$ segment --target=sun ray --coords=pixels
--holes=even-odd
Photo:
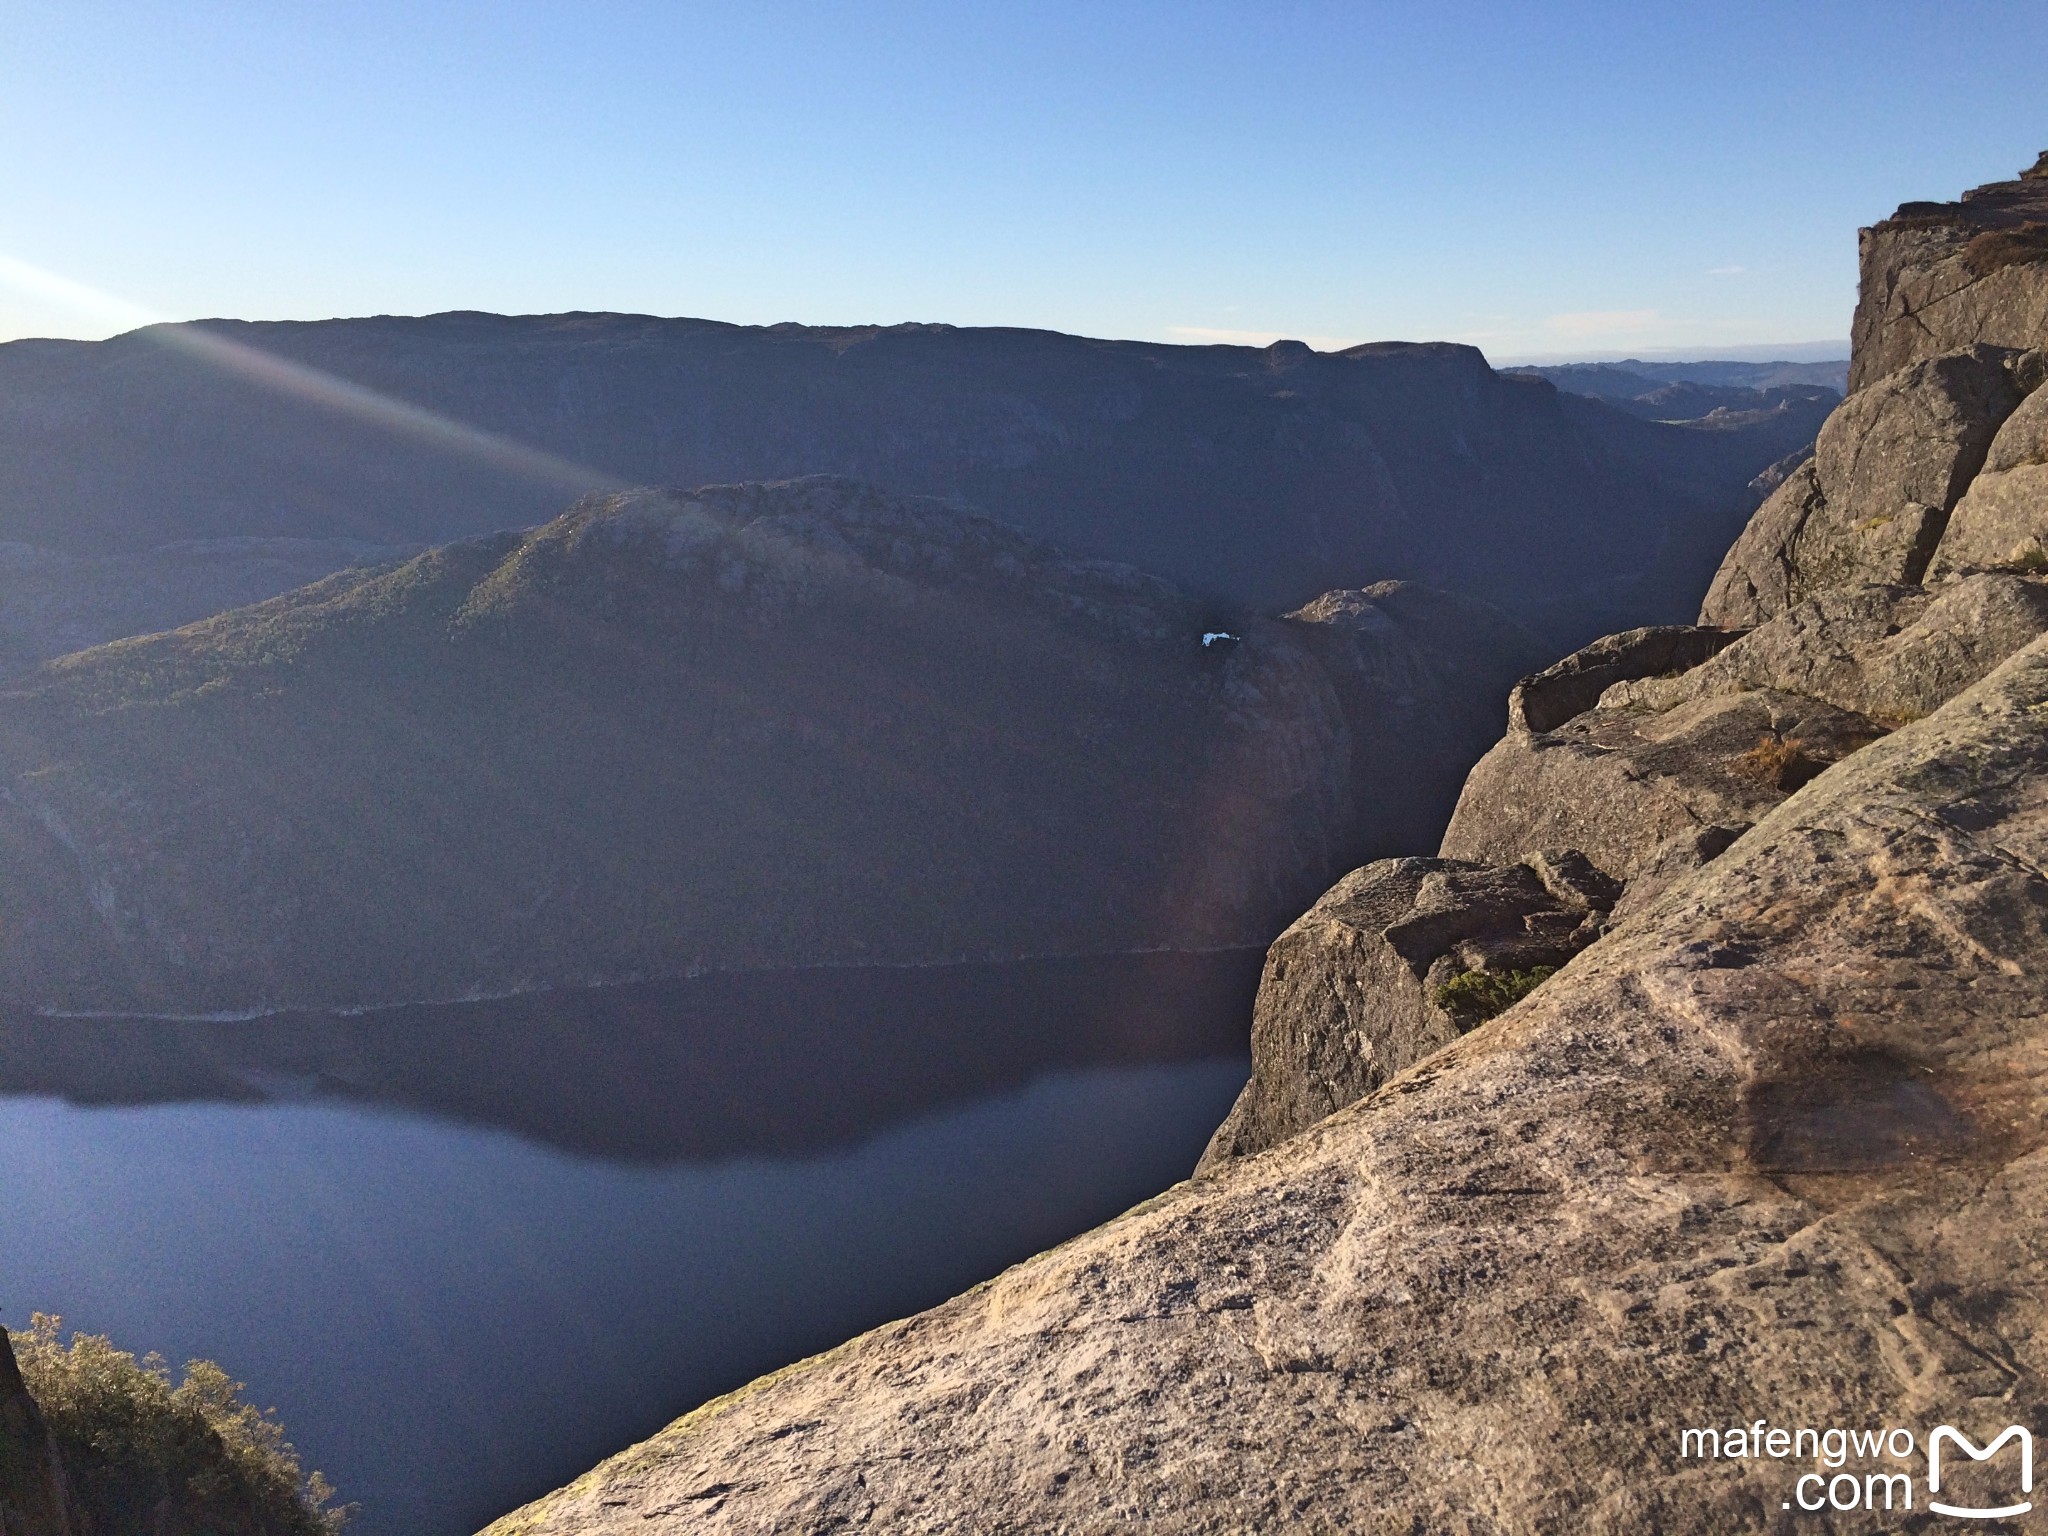
[[[626,482],[613,475],[465,423],[416,404],[231,339],[209,328],[206,321],[173,322],[127,300],[0,252],[0,283],[49,302],[55,302],[260,386],[445,451],[557,489],[568,495],[625,488]]]

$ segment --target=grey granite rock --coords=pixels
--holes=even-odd
[[[1810,459],[1790,472],[1767,497],[1742,531],[1715,574],[1699,614],[1703,625],[1750,627],[1793,605],[1803,584],[1793,558],[1797,540],[1806,526],[1826,513],[1826,501],[1815,462]]]
[[[1937,588],[1875,585],[1838,589],[1809,599],[1748,633],[1708,661],[1681,676],[1620,683],[1602,696],[1603,706],[1666,710],[1713,695],[1768,689],[1803,694],[1892,726],[1927,715],[2048,629],[2048,583],[2011,573],[1983,573]]]
[[[2048,568],[2048,388],[2036,388],[2008,418],[1990,445],[1984,465],[1955,508],[1930,567],[1929,580],[1940,580],[1968,570],[2006,567],[2036,570]]]
[[[1852,328],[1853,354],[1849,388],[1856,391],[1916,361],[1979,342],[2023,349],[2048,346],[2048,182],[2037,166],[2016,180],[1978,188],[1953,203],[1919,202],[1904,204],[1893,216],[1862,232],[1860,297]]]
[[[1630,880],[1668,839],[1708,826],[1752,822],[1812,776],[1884,734],[1884,727],[1861,714],[1801,695],[1772,689],[1705,696],[1662,712],[1630,707],[1596,708],[1547,733],[1511,732],[1477,764],[1468,778],[1439,851],[1441,856],[1493,864],[1514,862],[1541,848],[1575,846],[1613,877]]]
[[[1606,688],[1621,681],[1687,670],[1709,659],[1736,638],[1740,631],[1689,626],[1660,626],[1640,628],[1599,639],[1542,671],[1522,680],[1509,694],[1509,728],[1527,731],[1549,731],[1596,704]]]
[[[1664,841],[1712,827],[1747,825],[1815,773],[1899,725],[1927,715],[2048,629],[2048,582],[2011,573],[1981,573],[1936,589],[1897,585],[1868,585],[1832,590],[1801,602],[1680,673],[1620,679],[1606,687],[1596,704],[1543,733],[1512,729],[1470,774],[1440,850],[1447,857],[1502,863],[1551,845],[1580,847],[1609,873],[1631,881],[1672,860],[1659,851]],[[1615,646],[1611,640],[1587,649],[1596,656]]]
[[[1848,397],[1823,426],[1812,463],[1793,473],[1769,498],[1728,553],[1701,609],[1701,623],[1725,626],[1755,625],[1813,594],[1853,584],[1918,582],[1925,573],[1953,509],[1982,464],[1996,433],[2022,400],[2032,367],[2030,355],[1979,345],[1920,361]]]
[[[1621,889],[1577,852],[1557,852],[1498,868],[1447,859],[1384,859],[1348,874],[1275,941],[1267,956],[1252,1023],[1253,1076],[1202,1158],[1202,1172],[1272,1146],[1369,1093],[1391,1076],[1454,1039],[1477,1021],[1437,990],[1461,974],[1480,972],[1506,976],[1562,965],[1597,936]]]
[[[1610,913],[1610,925],[1619,926],[1652,904],[1667,888],[1725,853],[1750,827],[1745,823],[1710,824],[1679,833],[1660,844],[1639,864]]]
[[[1714,629],[1612,637],[1521,685],[1506,737],[1472,773],[1438,860],[1389,860],[1349,875],[1274,945],[1259,1003],[1257,1074],[1195,1180],[950,1302],[725,1396],[492,1528],[489,1536],[608,1536],[615,1532],[1070,1532],[1709,1533],[1879,1529],[1872,1517],[1790,1514],[1808,1459],[1687,1454],[1686,1428],[1904,1426],[1923,1438],[1944,1422],[1986,1441],[2014,1422],[2048,1433],[2048,995],[2048,608],[2042,583],[2010,571],[1914,585],[1965,484],[2038,464],[2026,419],[1994,440],[2015,401],[2041,385],[2048,291],[2048,155],[2032,174],[1951,205],[1912,205],[1866,236],[1852,399],[1813,462],[1792,471],[1733,550],[1703,614]],[[1438,1006],[1431,982],[1457,966],[1526,966],[1544,942],[1564,949],[1606,931],[1508,1012],[1469,1030]],[[1996,1504],[1990,1469],[1947,1466],[1941,1489],[1962,1504]],[[1854,1465],[1853,1474],[1927,1471],[1911,1459]]]
[[[1166,1194],[953,1300],[723,1397],[491,1528],[493,1536],[885,1530],[902,1533],[1371,1531],[1696,1536],[1781,1528],[1807,1458],[1686,1456],[1685,1427],[1907,1426],[1919,1442],[1939,1423],[1986,1440],[2014,1421],[2040,1428],[2048,1386],[2048,1085],[2048,799],[2048,640],[1953,701],[1818,778],[1515,1007],[1285,1144]],[[1985,1503],[1991,1486],[1945,1468],[1944,1493]],[[1908,1473],[1922,1489],[1919,1458],[1852,1469]],[[1823,1514],[1799,1529],[1873,1529]]]

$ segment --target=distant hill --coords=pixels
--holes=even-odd
[[[1132,568],[1078,559],[957,506],[830,479],[594,498],[538,530],[463,541],[393,566],[354,571],[178,631],[91,649],[19,674],[0,700],[0,1001],[68,1009],[181,1012],[390,1003],[742,967],[933,961],[1261,944],[1334,873],[1372,851],[1435,836],[1464,770],[1498,731],[1499,698],[1535,655],[1528,635],[1474,603],[1395,584],[1333,594],[1285,621],[1202,601]]]
[[[1261,349],[1100,341],[1048,332],[939,326],[759,327],[603,313],[521,318],[457,312],[427,317],[152,328],[102,342],[23,341],[0,346],[0,537],[83,560],[148,556],[166,544],[258,538],[419,547],[550,519],[581,489],[848,474],[899,493],[957,497],[1080,554],[1135,563],[1195,592],[1278,612],[1330,588],[1399,577],[1480,597],[1551,624],[1553,645],[1623,619],[1684,618],[1753,504],[1748,480],[1812,436],[1799,411],[1775,412],[1710,432],[1655,424],[1522,376],[1497,374],[1468,346],[1385,343],[1324,355],[1292,341]],[[316,370],[588,468],[587,482],[526,475],[428,428],[407,434],[402,406],[373,423],[330,399],[225,371],[193,354],[193,338]],[[49,566],[23,598],[16,647],[47,655],[64,638],[33,615],[93,605],[62,584],[91,573]],[[183,597],[185,611],[210,600],[203,582]]]

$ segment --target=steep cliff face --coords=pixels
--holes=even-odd
[[[1965,335],[1957,349],[1914,358],[1858,387],[1823,425],[1814,456],[1769,497],[1727,555],[1702,607],[1699,626],[1644,629],[1605,638],[1517,685],[1509,699],[1509,731],[1469,775],[1439,852],[1479,885],[1566,857],[1584,858],[1625,887],[1609,917],[1621,923],[1724,850],[1792,793],[1900,726],[1931,714],[2048,631],[2048,484],[2037,473],[2048,454],[2048,326],[1999,330],[2019,345],[1991,345]],[[1468,1026],[1438,1010],[1435,1033],[1391,1026],[1382,1015],[1390,999],[1430,995],[1447,980],[1445,958],[1390,969],[1390,983],[1364,991],[1338,983],[1355,965],[1357,938],[1314,923],[1314,911],[1275,948],[1255,1016],[1255,1080],[1207,1161],[1272,1145],[1296,1121],[1257,1114],[1259,1105],[1341,1102],[1428,1053],[1421,1044]],[[1513,933],[1493,940],[1501,959],[1473,949],[1458,963],[1495,990],[1513,969]],[[1543,918],[1520,917],[1532,940]],[[1599,935],[1577,928],[1573,950]]]
[[[1908,364],[1850,396],[1822,428],[1813,459],[1790,475],[1770,496],[1723,561],[1701,610],[1703,623],[1742,626],[1760,623],[1808,596],[1857,582],[1918,582],[1924,576],[1967,489],[1972,486],[2005,422],[2048,375],[2048,351],[1974,345]]]
[[[2048,585],[2032,557],[1942,547],[1981,478],[2027,468],[2048,329],[1997,306],[1917,352],[1877,326],[1906,280],[1865,288],[1854,393],[1824,432],[1822,461],[1746,531],[1699,625],[1615,635],[1520,685],[1505,738],[1471,776],[1438,859],[1387,860],[1348,875],[1272,948],[1257,1010],[1254,1079],[1192,1182],[947,1304],[721,1398],[492,1529],[495,1536],[661,1530],[1095,1531],[1108,1529],[1699,1532],[1778,1528],[1865,1529],[1870,1515],[1812,1503],[1805,1473],[1927,1498],[1931,1430],[1948,1423],[1986,1443],[2010,1425],[2048,1433],[2048,1073]],[[1900,1427],[1909,1449],[1837,1461],[1749,1442],[1758,1420],[1774,1429]],[[1963,1508],[2010,1503],[2011,1470],[1948,1460],[1938,1492]],[[1460,1016],[1446,978],[1533,980],[1556,970],[1490,1022]],[[2042,518],[2023,477],[1996,491]]]
[[[1887,219],[1862,232],[1860,297],[1854,320],[1850,390],[1857,391],[1915,362],[1978,344],[2016,348],[2039,347],[2048,326],[2048,152],[2016,180],[1978,187],[1953,203],[1909,202]]]
[[[353,573],[186,630],[84,652],[23,675],[0,699],[0,965],[10,998],[43,1007],[184,1012],[396,1002],[726,968],[942,960],[1259,944],[1350,861],[1436,824],[1486,731],[1484,698],[1528,642],[1508,622],[1445,595],[1394,584],[1333,597],[1289,620],[1233,617],[1129,568],[1075,559],[956,506],[824,480],[598,498],[539,530],[454,545],[396,567]]]

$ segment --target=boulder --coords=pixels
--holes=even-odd
[[[1791,471],[1765,499],[1723,559],[1700,610],[1702,625],[1750,627],[1791,606],[1802,583],[1792,555],[1802,529],[1825,513],[1826,499],[1820,485],[1817,465],[1810,459]]]
[[[1822,769],[1883,735],[1886,727],[1860,713],[1778,688],[1705,695],[1661,710],[1632,703],[1596,706],[1549,732],[1511,731],[1477,764],[1468,778],[1440,848],[1441,857],[1493,864],[1513,863],[1543,848],[1576,847],[1613,878],[1632,880],[1666,841],[1711,826],[1749,824]]]
[[[1549,731],[1596,704],[1605,689],[1622,681],[1684,671],[1701,664],[1737,638],[1741,631],[1691,626],[1656,626],[1636,629],[1599,639],[1551,666],[1519,682],[1509,694],[1509,728],[1530,731]]]
[[[1955,508],[1929,569],[1930,582],[1970,570],[2006,567],[2033,570],[2048,568],[2048,388],[2036,388],[2006,421],[1992,441],[1984,465]]]
[[[1371,1531],[1640,1533],[1687,1536],[1795,1528],[1785,1509],[1812,1463],[1684,1437],[1686,1429],[1906,1426],[1917,1447],[1904,1461],[1855,1459],[1849,1475],[1903,1472],[1923,1500],[1926,1436],[1946,1423],[1984,1444],[2013,1422],[2041,1429],[2048,1378],[2048,1077],[2048,641],[2037,642],[1958,699],[1826,773],[1523,1001],[1304,1133],[1155,1199],[942,1305],[719,1398],[490,1529],[493,1536],[870,1529],[904,1533]],[[2009,1451],[1997,1466],[1944,1465],[1942,1494],[1981,1507],[2015,1484]],[[1865,1514],[1813,1529],[1878,1529]]]
[[[1802,694],[1892,727],[1924,716],[1990,672],[2007,657],[2048,630],[2048,582],[2011,573],[1980,573],[1938,588],[1874,585],[1833,590],[1807,600],[1738,639],[1703,664],[1677,677],[1648,678],[1616,685],[1601,697],[1603,706],[1667,710],[1712,696],[1766,689]]]
[[[2023,384],[2035,375],[2032,355],[1995,347],[1975,346],[1915,363],[1847,398],[1822,427],[1813,461],[1795,472],[1768,498],[1723,561],[1700,612],[1702,624],[1749,627],[1816,593],[1851,584],[1919,582],[1956,504],[1981,466],[1995,434],[2024,397]]]
[[[2048,630],[2048,581],[2013,573],[1979,573],[1938,588],[1875,584],[1823,591],[1743,635],[1728,634],[1706,659],[1684,670],[1622,678],[1607,685],[1593,705],[1545,730],[1512,729],[1470,774],[1442,844],[1444,857],[1503,863],[1548,846],[1576,846],[1610,874],[1634,883],[1651,871],[1693,868],[1684,851],[1661,852],[1667,838],[1691,838],[1706,828],[1746,826],[1811,776],[1888,731],[1930,713]],[[1600,659],[1628,649],[1614,636],[1519,686],[1519,694],[1549,676],[1601,676]],[[1559,708],[1511,711],[1511,720],[1557,720]],[[1567,698],[1562,689],[1535,695],[1544,704]],[[1631,906],[1649,896],[1631,889]]]
[[[1462,1006],[1453,979],[1478,973],[1526,987],[1541,969],[1561,966],[1596,937],[1621,888],[1574,851],[1496,867],[1446,859],[1385,859],[1350,873],[1282,934],[1268,952],[1252,1023],[1253,1076],[1201,1159],[1201,1172],[1278,1143],[1359,1098],[1482,1020],[1483,1007]]]

